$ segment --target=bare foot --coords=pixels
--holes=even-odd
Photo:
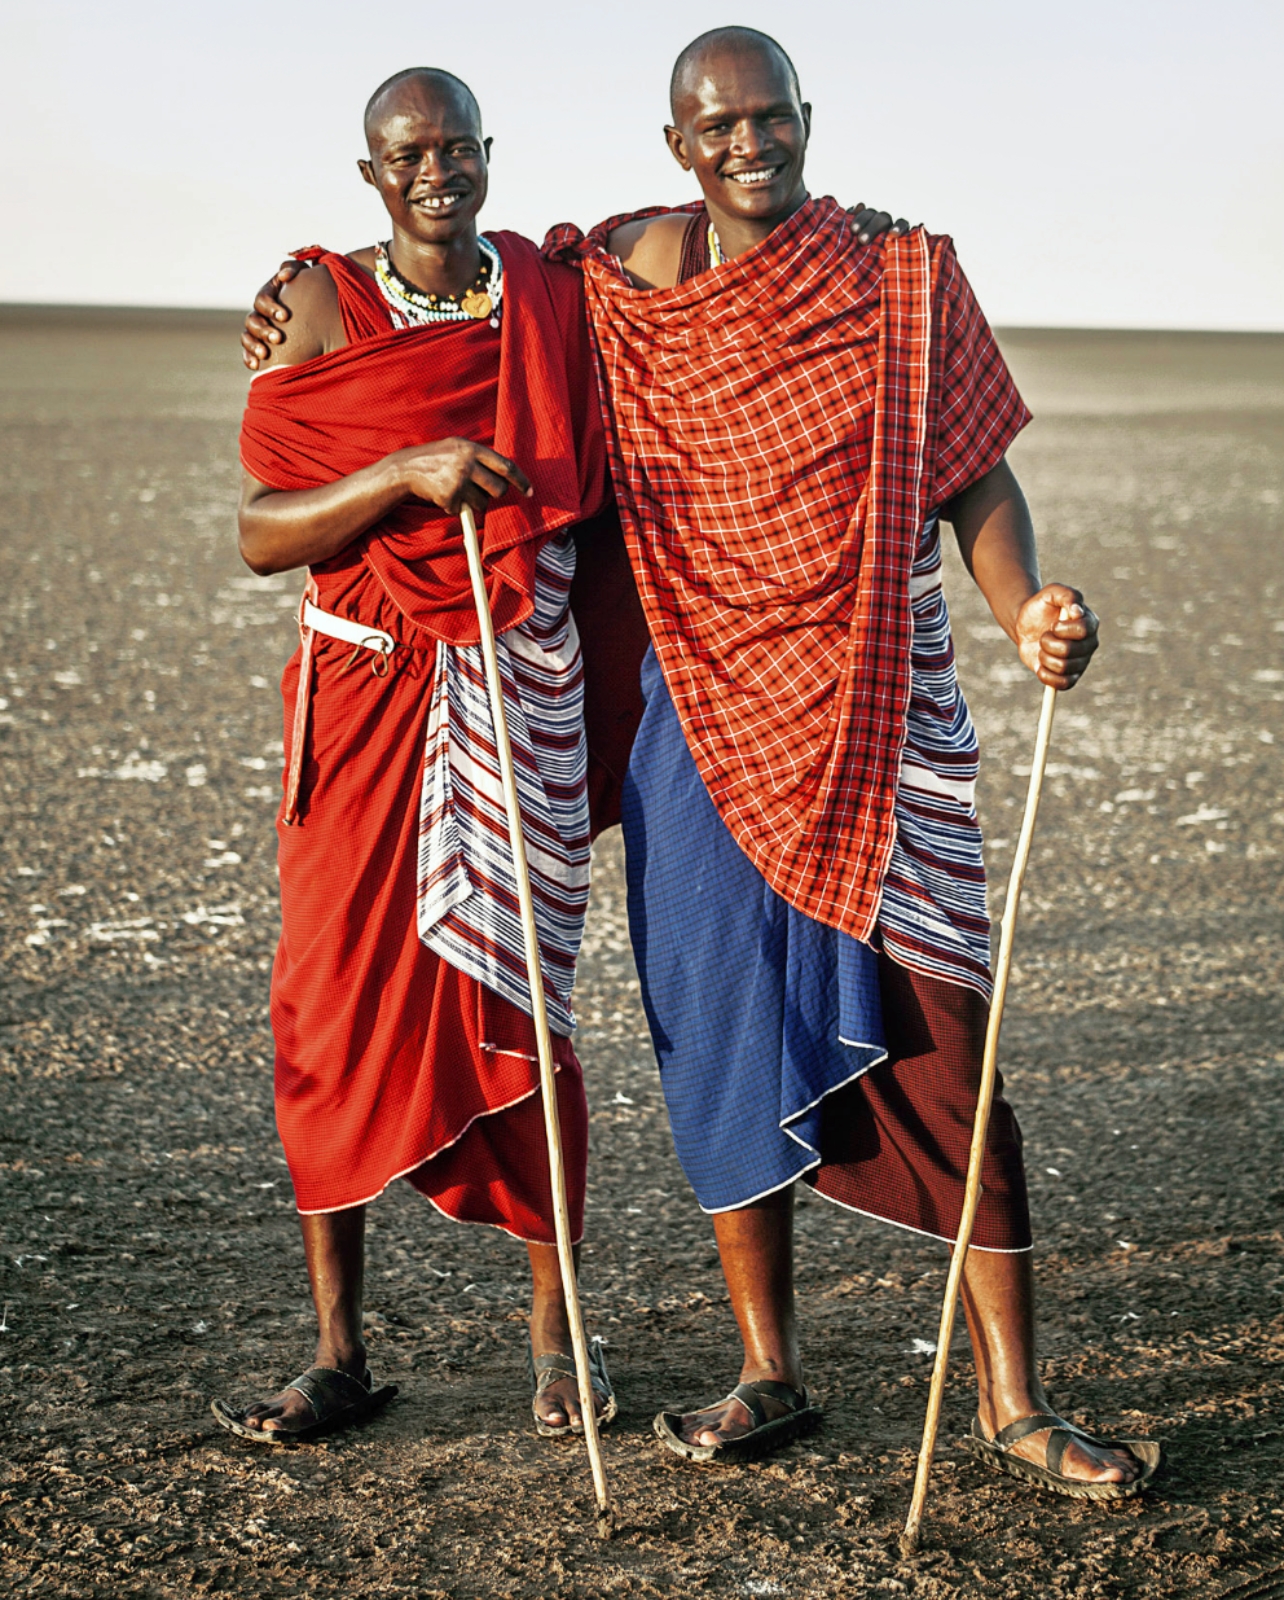
[[[742,1437],[751,1432],[755,1426],[753,1418],[745,1404],[732,1394],[722,1401],[696,1412],[685,1414],[679,1419],[678,1434],[684,1443],[699,1446],[712,1446]],[[758,1397],[769,1422],[791,1414],[791,1408],[771,1395],[759,1392]],[[790,1386],[801,1391],[801,1381],[782,1380],[776,1374],[759,1374],[742,1378],[740,1382],[789,1381]]]
[[[535,1414],[547,1425],[558,1428],[569,1425],[574,1432],[582,1432],[583,1424],[577,1378],[573,1375],[555,1377],[534,1400]],[[531,1349],[539,1356],[557,1354],[564,1356],[569,1367],[574,1368],[573,1346],[564,1310],[559,1298],[557,1302],[544,1302],[537,1305],[530,1319]],[[609,1402],[594,1386],[595,1413],[600,1420]]]
[[[248,1407],[242,1419],[245,1426],[256,1430],[289,1433],[310,1427],[317,1419],[310,1401],[296,1389],[285,1389],[272,1397]],[[363,1348],[357,1355],[340,1359],[318,1353],[313,1365],[339,1370],[359,1380],[363,1379],[367,1368],[366,1353]]]
[[[1063,1476],[1080,1482],[1131,1484],[1142,1475],[1143,1466],[1127,1449],[1109,1449],[1073,1437],[1066,1445],[1059,1469]],[[1009,1453],[1039,1466],[1045,1466],[1051,1428],[1045,1428],[1029,1435],[1010,1447]],[[981,1421],[987,1437],[992,1439],[1001,1428],[1036,1410],[1051,1412],[1051,1405],[1043,1405],[1013,1410],[1011,1415],[982,1416]]]
[[[556,1378],[534,1401],[536,1411],[541,1420],[552,1427],[563,1427],[569,1422],[573,1432],[582,1432],[583,1426],[577,1379],[573,1377]],[[607,1404],[607,1398],[594,1388],[595,1414],[600,1421]],[[570,1351],[561,1351],[569,1360],[574,1360]],[[541,1350],[540,1354],[555,1353],[551,1350]]]

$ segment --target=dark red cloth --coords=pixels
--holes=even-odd
[[[888,1059],[824,1100],[821,1136],[822,1164],[805,1177],[824,1196],[871,1216],[950,1241],[957,1236],[981,1072],[988,1004],[975,990],[912,971],[882,953],[878,962]],[[992,1108],[982,1173],[983,1189],[972,1241],[977,1248],[1020,1252],[1031,1247],[1031,1234],[1021,1135],[1013,1110],[1004,1098],[1001,1074]]]
[[[272,980],[277,1121],[302,1212],[325,1212],[361,1204],[403,1175],[459,1220],[485,1221],[546,1244],[554,1238],[534,1032],[529,1016],[428,951],[417,936],[416,891],[425,730],[438,639],[465,643],[478,637],[457,525],[426,507],[395,515],[312,574],[323,608],[392,634],[399,643],[382,678],[340,641],[314,634],[307,664],[312,686],[296,826],[278,825],[282,928]],[[529,615],[538,540],[597,511],[604,493],[601,436],[576,273],[544,263],[525,240],[499,235],[507,276],[501,333],[482,322],[392,333],[374,282],[345,258],[328,256],[352,346],[254,381],[242,441],[247,471],[282,490],[331,481],[405,444],[456,434],[490,442],[523,465],[538,489],[534,500],[501,507],[487,517],[485,536],[492,599],[501,628]],[[569,1040],[554,1036],[569,1193],[577,1233],[583,1204],[588,1119],[580,1070]],[[287,767],[291,764],[302,657],[297,651],[284,674]]]
[[[873,931],[894,834],[894,806],[910,681],[909,573],[915,541],[928,512],[995,465],[1028,415],[946,240],[915,231],[862,248],[843,209],[827,199],[809,201],[757,247],[672,289],[634,290],[605,246],[617,216],[583,237],[571,228],[553,230],[545,252],[582,263],[611,415],[608,443],[621,515],[652,639],[700,775],[728,829],[773,889],[803,913],[865,940]]]
[[[622,789],[633,743],[642,715],[641,664],[649,644],[647,627],[614,504],[604,514],[576,528],[577,562],[569,603],[577,624],[584,671],[584,705],[588,766],[588,791],[592,838],[620,822]]]

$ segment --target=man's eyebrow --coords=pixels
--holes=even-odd
[[[393,153],[406,149],[420,148],[437,144],[449,145],[468,142],[481,145],[482,139],[479,134],[472,132],[446,132],[439,134],[431,134],[421,137],[402,137],[387,141],[384,146],[386,153]]]
[[[736,119],[745,115],[755,116],[772,115],[784,112],[792,115],[797,113],[799,109],[792,100],[786,99],[746,110],[739,110],[732,108],[721,108],[697,114],[696,123],[717,122]]]

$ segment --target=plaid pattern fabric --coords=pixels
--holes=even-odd
[[[651,634],[690,749],[720,816],[766,881],[796,909],[864,940],[873,932],[895,833],[894,807],[910,691],[910,567],[925,514],[994,466],[1028,417],[946,239],[915,232],[861,248],[837,203],[811,200],[757,248],[670,290],[635,291],[604,247],[615,217],[584,239],[571,229],[554,230],[545,251],[580,258],[604,376],[613,475]]]

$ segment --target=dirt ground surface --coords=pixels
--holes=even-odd
[[[402,1184],[372,1211],[368,1334],[376,1373],[402,1396],[372,1424],[312,1448],[255,1449],[217,1428],[208,1401],[266,1393],[307,1364],[311,1318],[290,1190],[273,1125],[266,982],[276,931],[273,818],[281,747],[280,670],[292,647],[298,579],[253,579],[235,555],[237,319],[219,315],[40,312],[0,311],[2,982],[0,989],[0,1429],[0,1580],[10,1593],[70,1596],[561,1597],[703,1595],[1265,1596],[1284,1592],[1284,1125],[1281,966],[1284,338],[1010,333],[1003,341],[1039,419],[1013,453],[1042,529],[1045,574],[1080,583],[1106,621],[1099,664],[1061,707],[1001,1058],[1026,1136],[1037,1234],[1041,1342],[1053,1394],[1075,1419],[1166,1441],[1168,1471],[1146,1500],[1103,1506],[1053,1499],[986,1472],[954,1444],[970,1418],[971,1362],[960,1335],[921,1556],[897,1555],[943,1282],[944,1248],[803,1197],[798,1211],[801,1309],[810,1378],[826,1407],[823,1433],[756,1468],[700,1471],[661,1451],[649,1428],[661,1403],[712,1399],[734,1382],[736,1341],[711,1237],[674,1161],[628,950],[618,836],[601,843],[578,1006],[594,1133],[584,1285],[591,1327],[605,1335],[623,1410],[604,1447],[619,1514],[612,1542],[593,1536],[583,1451],[533,1436],[523,1360],[524,1254],[501,1236],[444,1222]],[[982,814],[1000,901],[1027,774],[1039,696],[953,558],[948,579],[962,666],[984,745]]]

